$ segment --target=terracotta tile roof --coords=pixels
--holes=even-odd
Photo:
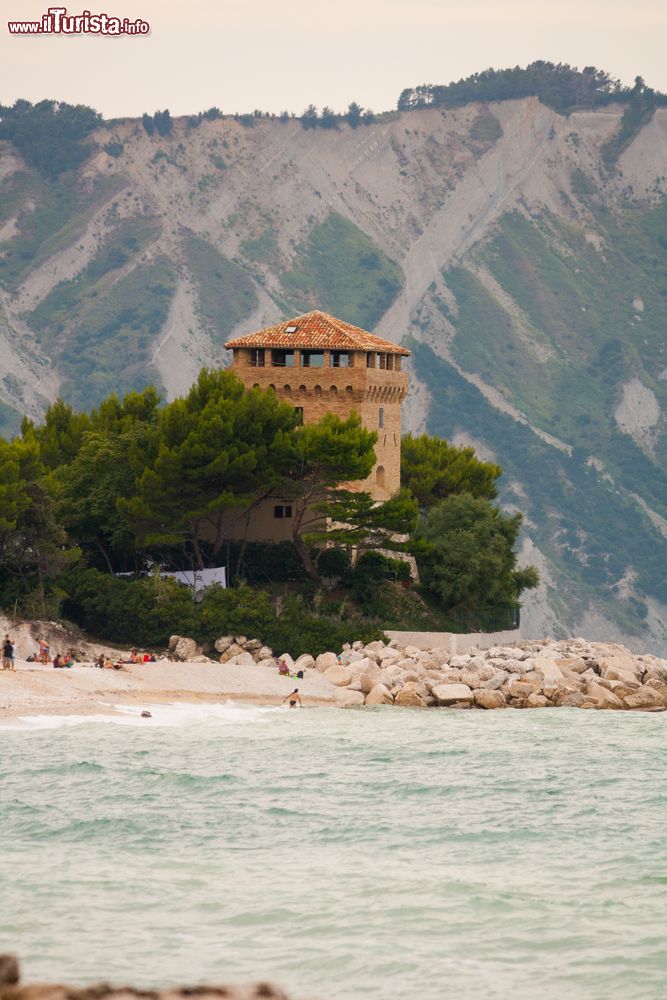
[[[357,327],[336,318],[322,311],[312,311],[275,325],[227,342],[224,346],[229,349],[247,347],[299,348],[371,351],[409,356],[411,351],[375,336]]]

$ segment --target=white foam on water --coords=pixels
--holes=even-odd
[[[168,704],[120,705],[112,706],[116,714],[98,713],[83,715],[25,715],[0,725],[0,731],[33,730],[45,730],[100,723],[123,726],[160,727],[185,727],[190,725],[213,724],[249,723],[261,721],[268,715],[286,712],[283,706],[248,706],[229,701],[223,703],[199,703],[176,702]],[[150,717],[141,716],[144,711],[150,712]]]

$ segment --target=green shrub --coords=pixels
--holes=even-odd
[[[115,140],[103,145],[103,150],[109,155],[114,158],[117,158],[121,156],[124,150],[124,143]]]
[[[277,610],[267,592],[245,586],[227,589],[215,585],[207,589],[200,604],[193,604],[190,588],[169,579],[151,577],[135,580],[118,578],[94,569],[77,568],[62,576],[59,583],[67,594],[63,609],[64,615],[94,636],[117,643],[149,647],[165,647],[171,634],[189,635],[208,648],[220,635],[241,634],[262,640],[277,652],[288,652],[295,657],[304,653],[315,655],[328,650],[339,650],[345,642],[357,639],[367,642],[383,636],[378,625],[316,614],[300,595],[288,596]]]
[[[318,571],[322,577],[329,578],[341,578],[350,568],[350,552],[346,549],[333,547],[326,549],[321,553],[317,562]]]
[[[266,542],[249,542],[244,546],[239,542],[229,543],[227,550],[227,564],[230,568],[230,582],[242,580],[251,585],[279,582],[306,581],[307,577],[301,559],[292,543],[288,541],[276,543]]]
[[[139,580],[120,579],[93,569],[77,569],[64,576],[62,583],[68,594],[63,610],[65,616],[95,636],[114,642],[147,646],[165,646],[171,634],[189,635],[193,633],[195,622],[195,611],[190,590],[172,580],[151,577]]]
[[[382,584],[386,581],[402,581],[410,578],[410,567],[405,561],[394,559],[377,552],[366,552],[358,560],[356,564],[345,576],[344,585],[350,588],[353,598],[365,613],[380,617],[384,617],[384,600]]]

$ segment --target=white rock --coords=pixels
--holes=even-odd
[[[346,686],[350,684],[352,680],[352,676],[349,670],[342,666],[338,665],[330,667],[325,671],[323,676],[331,683],[337,686]]]
[[[572,671],[578,674],[583,673],[587,668],[587,663],[583,660],[581,656],[573,655],[559,658],[555,662],[564,672],[568,671]]]
[[[433,687],[432,692],[438,703],[442,705],[450,704],[461,701],[466,702],[473,702],[473,693],[469,686],[459,683],[452,683],[450,684],[444,684]]]
[[[369,657],[360,657],[357,659],[350,661],[349,668],[352,674],[358,675],[369,670],[377,670],[379,673],[379,668],[375,661],[370,659]]]
[[[602,677],[607,680],[617,680],[632,686],[640,683],[643,671],[637,670],[630,670],[614,665],[605,665],[602,669]]]
[[[379,651],[378,655],[382,664],[388,662],[400,660],[403,656],[402,652],[392,647],[385,647],[384,649]]]
[[[496,671],[491,665],[483,661],[482,664],[477,670],[477,672],[480,682],[484,682],[490,680],[495,675]],[[472,660],[470,665],[472,667]]]
[[[244,651],[237,654],[228,662],[243,666],[255,666],[255,661],[251,653]]]
[[[484,709],[496,709],[506,706],[506,701],[505,696],[499,690],[480,689],[474,690],[474,702]]]
[[[579,691],[571,691],[559,700],[559,704],[563,707],[573,707],[580,708],[584,703],[585,699],[583,694]]]
[[[295,672],[304,671],[314,668],[315,664],[314,658],[309,654],[303,654],[298,657],[294,664]]]
[[[317,656],[315,662],[315,666],[318,671],[322,672],[326,671],[329,667],[338,665],[339,663],[338,656],[332,652],[324,652]]]
[[[252,653],[261,649],[263,644],[260,640],[256,639],[248,639],[242,644],[245,650]]]
[[[227,662],[233,659],[237,655],[244,651],[238,644],[232,643],[225,652],[221,653],[219,660],[222,663]]]
[[[586,694],[586,700],[593,702],[596,708],[605,708],[622,709],[624,706],[623,701],[611,691],[596,682],[592,682],[588,687]]]
[[[365,694],[369,694],[373,689],[379,683],[378,678],[367,673],[359,675],[356,679],[359,685],[359,689]]]
[[[549,704],[549,699],[543,695],[536,693],[538,692],[533,691],[526,700],[526,705],[531,708],[546,708]]]
[[[234,640],[232,636],[223,636],[215,640],[214,646],[216,650],[220,653],[225,652],[232,644]]]
[[[521,674],[527,672],[530,668],[523,662],[515,658],[506,658],[503,664],[503,668],[510,673]]]
[[[534,670],[542,676],[544,688],[556,688],[562,684],[564,677],[563,669],[558,664],[555,660],[539,656],[534,661]]]
[[[644,675],[644,680],[646,681],[650,679],[658,680],[663,682],[667,682],[667,665],[662,666],[658,663],[651,663],[647,668]]]
[[[365,699],[365,704],[368,705],[393,704],[393,698],[388,687],[381,683],[374,686],[372,690],[367,695]]]
[[[350,690],[346,687],[344,688],[339,688],[335,693],[334,697],[337,704],[344,707],[350,707],[364,704],[364,695],[359,691]]]
[[[273,656],[273,652],[271,648],[267,646],[262,646],[260,650],[259,649],[258,660],[260,661],[274,657]]]
[[[628,708],[633,709],[656,707],[663,707],[665,704],[665,700],[658,691],[650,687],[643,686],[638,690],[623,697],[623,701]]]
[[[399,691],[395,699],[394,705],[406,707],[426,707],[426,703],[418,692],[405,687]]]
[[[418,664],[418,660],[411,657],[407,657],[398,661],[397,664],[402,669],[408,671],[416,668]]]
[[[450,657],[449,663],[450,667],[455,668],[464,668],[468,666],[472,657],[467,654],[458,654]]]
[[[180,637],[174,648],[174,654],[176,659],[180,661],[187,661],[191,660],[196,656],[202,653],[201,647],[192,638]]]

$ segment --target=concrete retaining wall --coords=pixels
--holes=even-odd
[[[442,648],[453,654],[467,652],[473,648],[486,649],[492,646],[513,645],[521,639],[521,628],[490,633],[477,633],[459,634],[443,632],[421,632],[386,630],[386,635],[391,639],[395,639],[399,648],[404,648],[409,645],[422,649]]]

